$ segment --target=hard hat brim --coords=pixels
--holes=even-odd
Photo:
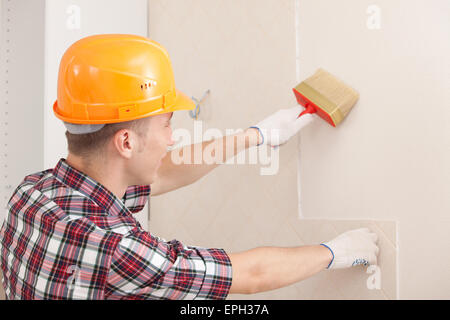
[[[194,101],[182,92],[177,89],[176,88],[176,92],[177,96],[175,102],[172,107],[166,108],[172,110],[163,112],[162,113],[177,111],[182,110],[191,110],[195,109],[196,105]]]
[[[58,101],[55,101],[53,108],[54,113],[56,117],[68,123],[81,124],[102,124],[113,123],[136,120],[142,118],[153,116],[160,114],[168,113],[183,110],[193,110],[196,106],[195,102],[182,92],[176,88],[176,96],[175,100],[170,105],[162,106],[156,111],[151,112],[128,117],[119,119],[114,118],[99,120],[75,119],[74,118],[66,117],[61,114],[58,109]]]

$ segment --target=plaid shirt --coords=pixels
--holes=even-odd
[[[223,299],[227,296],[231,283],[231,262],[223,249],[210,249],[184,245],[176,240],[168,242],[143,230],[132,214],[143,209],[150,193],[150,185],[129,187],[121,200],[99,183],[69,165],[62,157],[54,168],[26,176],[14,192],[8,203],[8,213],[0,233],[0,261],[3,272],[3,284],[8,299]]]

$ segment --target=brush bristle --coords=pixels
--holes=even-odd
[[[329,100],[335,104],[339,109],[344,117],[348,114],[351,109],[355,104],[359,98],[359,94],[353,89],[345,84],[340,80],[335,77],[326,71],[322,69],[318,69],[315,74],[305,80],[304,82],[317,91]]]

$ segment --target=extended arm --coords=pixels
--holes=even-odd
[[[267,117],[262,121],[240,133],[212,140],[186,146],[180,149],[173,150],[166,155],[158,171],[158,178],[152,185],[152,196],[158,195],[191,184],[207,174],[212,170],[229,159],[248,148],[261,144],[265,144],[271,146],[276,146],[284,144],[292,137],[313,120],[313,115],[307,114],[299,118],[297,117],[303,109],[301,106],[297,105],[291,108],[281,109]],[[180,157],[184,159],[182,163],[174,163],[173,159]],[[205,161],[199,155],[205,154],[209,161]]]
[[[271,290],[286,286],[302,280],[326,269],[333,269],[346,268],[358,265],[376,264],[379,249],[376,243],[378,239],[377,235],[366,228],[362,228],[348,231],[327,242],[320,245],[305,246],[289,248],[271,247],[261,247],[238,253],[229,254],[232,266],[232,284],[229,293],[241,293],[248,294]]]
[[[288,248],[276,247],[261,247],[238,253],[229,254],[233,269],[233,278],[230,293],[240,293],[249,294],[276,289],[295,283],[326,269],[332,259],[332,254],[326,247],[319,245]]]
[[[152,196],[162,194],[177,189],[195,182],[218,166],[242,151],[258,144],[259,136],[258,130],[254,128],[249,128],[240,133],[224,137],[186,146],[179,149],[172,150],[163,158],[162,163],[158,171],[158,178],[152,185]],[[205,150],[212,152],[205,152],[210,161],[204,161],[203,157],[199,158],[198,156],[203,154]],[[178,159],[183,158],[183,163],[174,162],[173,159]]]

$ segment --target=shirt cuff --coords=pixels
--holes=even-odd
[[[202,284],[195,299],[203,300],[204,299],[225,299],[229,292],[232,281],[232,266],[229,258],[224,249],[210,248],[190,247],[196,250],[205,263],[205,272]]]

